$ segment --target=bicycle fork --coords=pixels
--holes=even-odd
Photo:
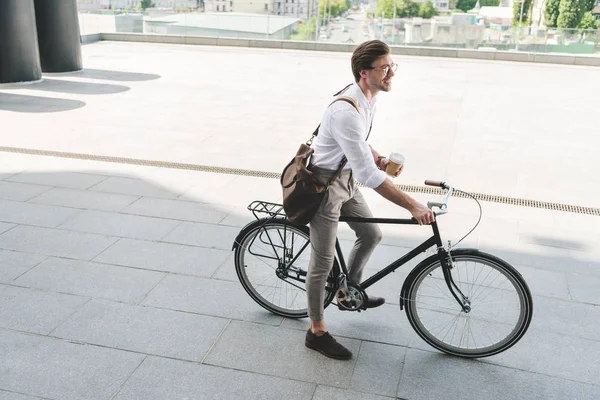
[[[452,258],[451,253],[443,249],[440,249],[439,252],[441,258],[441,262],[443,274],[448,287],[453,296],[466,314],[471,311],[471,303],[468,297],[464,295],[455,283],[452,276],[451,270],[453,269]]]

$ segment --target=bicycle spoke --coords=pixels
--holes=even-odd
[[[522,305],[524,295],[529,296],[529,292],[525,292],[517,285],[518,277],[495,262],[485,256],[455,255],[453,259],[452,277],[457,287],[469,300],[470,309],[463,311],[447,287],[440,262],[433,262],[429,268],[423,271],[411,285],[406,309],[407,315],[417,333],[431,345],[443,351],[458,355],[471,357],[492,355],[513,345],[524,332],[520,327],[525,323],[527,327],[532,317]]]

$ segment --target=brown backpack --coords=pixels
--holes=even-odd
[[[289,221],[296,224],[305,225],[309,223],[317,212],[325,194],[331,185],[340,174],[347,161],[346,156],[343,157],[335,174],[331,180],[326,184],[321,183],[308,168],[310,158],[314,151],[311,146],[314,139],[318,134],[320,124],[314,132],[311,138],[305,143],[301,144],[295,156],[286,166],[283,170],[280,180],[283,192],[283,207]],[[330,104],[330,105],[338,101],[345,101],[351,104],[359,112],[358,106],[352,98],[346,97],[339,97]]]

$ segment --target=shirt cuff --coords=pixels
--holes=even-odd
[[[373,189],[377,188],[378,187],[384,182],[387,177],[385,172],[378,169],[377,168],[377,172],[369,177],[363,184],[367,187]]]

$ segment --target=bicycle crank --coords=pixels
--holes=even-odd
[[[339,296],[340,294],[338,292],[338,306],[344,310],[351,311],[359,311],[366,309],[363,306],[367,297],[365,292],[359,287],[353,283],[349,282],[347,284],[347,290],[345,294],[345,298]]]

